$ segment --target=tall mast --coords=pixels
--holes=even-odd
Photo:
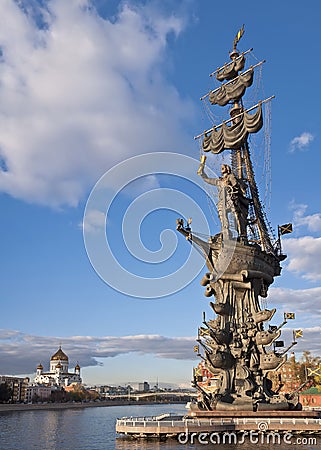
[[[249,149],[248,140],[246,137],[245,141],[241,147],[232,151],[232,167],[236,176],[240,179],[247,181],[249,187],[253,210],[254,214],[254,218],[252,218],[253,224],[257,229],[260,243],[263,250],[269,252],[273,251],[273,247],[271,243],[267,226],[265,220],[262,206],[259,197],[257,185],[255,179],[254,172]],[[231,61],[234,61],[241,55],[237,49],[237,45],[244,32],[244,24],[243,26],[235,38],[233,44],[233,50],[230,54]],[[232,118],[238,115],[243,111],[242,96],[239,100],[235,100],[233,107],[230,111],[230,116]]]
[[[262,104],[274,97],[262,101],[245,111],[242,99],[247,87],[251,86],[253,79],[253,69],[266,61],[263,61],[242,73],[238,72],[244,68],[245,59],[244,54],[240,54],[237,45],[244,32],[244,25],[233,40],[233,49],[229,54],[231,62],[226,64],[215,72],[219,81],[229,80],[218,88],[201,98],[209,97],[210,103],[219,105],[232,104],[229,113],[230,119],[196,137],[205,136],[203,140],[203,148],[205,152],[219,153],[227,149],[231,149],[231,168],[233,173],[247,189],[246,197],[249,202],[248,208],[247,227],[250,233],[246,232],[246,238],[259,244],[264,252],[274,252],[260,199],[253,168],[248,141],[248,134],[259,131],[263,124],[260,108]],[[248,112],[255,108],[259,110],[252,115]]]
[[[238,178],[243,179],[243,164],[242,153],[240,147],[233,152],[232,153],[232,167]],[[238,100],[236,100],[235,99],[233,108],[230,111],[230,117],[232,118],[240,113],[242,109],[242,106]],[[230,57],[232,61],[236,61],[234,60],[239,57],[239,53],[236,47],[237,44],[234,39],[233,51],[230,53]],[[237,118],[236,120],[231,123],[236,123]]]
[[[254,219],[255,223],[253,225],[257,228],[260,242],[262,249],[267,252],[273,252],[273,246],[271,242],[267,226],[265,220],[262,206],[259,197],[258,189],[256,183],[252,164],[249,149],[248,142],[245,142],[242,150],[245,164],[246,177],[248,181],[251,195],[253,208],[254,212]]]

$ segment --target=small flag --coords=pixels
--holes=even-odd
[[[270,331],[273,332],[277,331],[278,327],[274,325],[270,325],[269,328]]]
[[[309,376],[319,376],[321,375],[321,371],[320,368],[315,369],[309,368],[307,368],[308,373],[306,374]]]
[[[193,350],[195,353],[199,353],[199,345],[194,345]]]
[[[209,329],[203,327],[199,327],[199,336],[209,336],[210,334]]]
[[[244,24],[243,24],[241,29],[238,32],[234,39],[233,44],[234,49],[236,48],[237,44],[243,35],[244,33]]]
[[[284,319],[287,320],[291,320],[295,319],[295,313],[284,313]]]
[[[289,224],[285,224],[280,226],[278,226],[279,234],[282,235],[290,233],[292,233],[293,230],[292,225],[290,222]]]
[[[275,347],[284,347],[284,341],[276,341],[275,343]]]
[[[296,338],[300,338],[303,337],[303,330],[301,329],[297,329],[299,330],[293,330],[293,335],[294,341]]]

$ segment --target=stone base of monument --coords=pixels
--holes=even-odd
[[[260,436],[261,441],[268,437],[275,439],[289,439],[294,435],[299,434],[304,436],[321,434],[321,411],[238,411],[191,411],[183,416],[167,414],[150,417],[125,417],[117,420],[116,429],[117,434],[137,438],[152,438],[165,439],[170,437],[178,439],[182,443],[186,443],[193,439],[196,443],[198,439],[214,439],[207,442],[216,443],[225,436],[233,440]]]

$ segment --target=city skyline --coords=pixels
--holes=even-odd
[[[272,1],[267,8],[251,0],[244,6],[232,0],[230,17],[223,4],[187,0],[179,3],[172,1],[71,1],[5,0],[1,9],[4,20],[0,28],[0,88],[1,106],[0,129],[0,167],[2,258],[2,307],[0,369],[1,374],[31,375],[40,361],[43,365],[60,344],[69,357],[71,365],[79,361],[84,384],[129,383],[134,380],[156,380],[188,386],[192,376],[192,367],[198,363],[193,348],[203,312],[209,309],[197,276],[175,293],[159,298],[138,298],[124,294],[129,288],[124,277],[124,291],[117,291],[101,280],[89,262],[82,233],[83,217],[89,195],[100,178],[118,164],[143,154],[168,152],[168,173],[151,173],[126,185],[112,203],[107,228],[120,261],[135,274],[151,278],[165,275],[183,265],[189,253],[188,243],[177,235],[177,252],[162,263],[140,263],[127,255],[128,248],[122,243],[122,218],[129,207],[146,192],[156,193],[161,205],[171,202],[170,191],[182,192],[205,208],[204,194],[172,174],[173,153],[195,159],[195,174],[200,150],[192,138],[211,125],[198,99],[214,85],[208,74],[226,61],[236,32],[245,22],[245,33],[238,46],[242,51],[251,47],[258,60],[266,59],[263,70],[265,96],[275,95],[272,105],[272,189],[269,216],[273,228],[292,221],[294,232],[281,240],[288,257],[282,264],[282,274],[269,289],[268,308],[278,308],[272,323],[281,324],[284,312],[294,312],[297,318],[285,327],[281,337],[287,344],[291,342],[292,329],[303,329],[303,337],[293,349],[299,355],[304,349],[320,356],[321,274],[318,262],[321,254],[321,213],[318,195],[320,155],[318,151],[320,115],[314,79],[320,64],[316,56],[320,33],[318,23],[319,3],[312,1],[314,8]],[[161,206],[141,223],[141,240],[150,253],[160,252],[174,238],[176,213]],[[105,224],[105,217],[99,215],[90,217],[91,232]],[[216,225],[206,209],[207,218],[213,233]],[[133,168],[130,164],[125,175],[129,181]],[[161,240],[165,229],[174,231]]]

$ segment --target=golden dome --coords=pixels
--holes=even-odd
[[[80,367],[78,363],[77,364],[75,367],[75,370],[80,370]]]
[[[51,361],[68,361],[68,356],[62,351],[61,346],[60,346],[57,352],[51,357]]]
[[[43,367],[41,363],[37,366],[37,370],[40,369],[38,370],[43,370]]]

